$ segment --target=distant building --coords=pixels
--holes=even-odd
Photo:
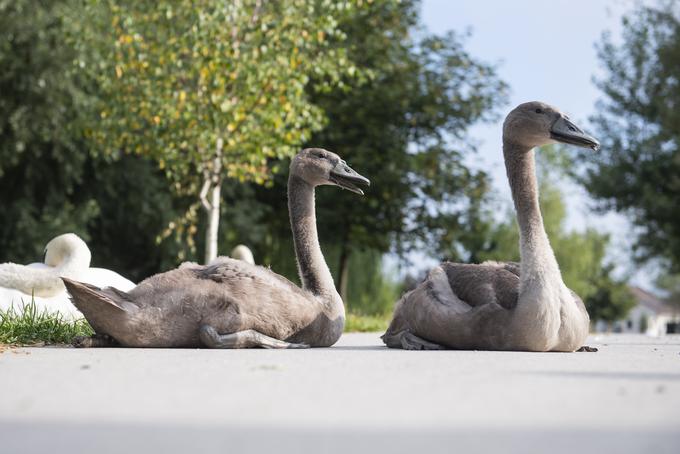
[[[680,305],[673,305],[657,296],[638,287],[630,287],[630,290],[637,302],[636,306],[633,307],[625,320],[615,322],[609,327],[606,322],[598,321],[595,326],[595,331],[600,332],[611,331],[619,333],[641,333],[653,336],[662,336],[668,334],[680,334]]]

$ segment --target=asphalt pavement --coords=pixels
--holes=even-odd
[[[376,334],[347,334],[333,348],[301,350],[79,349],[54,347],[6,349],[0,353],[0,453],[131,453],[140,452],[189,453],[211,452],[342,453],[369,452],[410,453],[497,452],[536,453],[680,453],[680,335],[658,338],[630,335],[592,335],[588,344],[600,348],[596,353],[541,353],[462,351],[406,351],[385,349]]]

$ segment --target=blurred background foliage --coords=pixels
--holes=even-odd
[[[597,154],[582,154],[579,158],[586,165],[572,167],[574,174],[597,202],[602,211],[615,210],[626,215],[635,225],[634,257],[639,263],[659,262],[660,273],[657,288],[668,290],[667,296],[676,297],[671,283],[680,281],[680,108],[680,3],[669,0],[659,0],[654,4],[637,6],[636,10],[623,19],[624,30],[621,42],[615,42],[609,34],[604,35],[598,47],[599,57],[605,69],[605,76],[598,79],[596,83],[603,95],[598,105],[598,115],[591,119],[597,127],[602,144],[602,152]]]
[[[486,173],[465,164],[475,148],[467,133],[474,123],[499,119],[509,90],[492,65],[466,51],[466,34],[432,35],[420,25],[418,0],[332,1],[328,0],[175,2],[68,0],[56,1],[0,0],[0,224],[0,261],[37,262],[48,239],[70,230],[89,242],[94,265],[113,269],[136,281],[186,260],[203,261],[209,217],[199,210],[198,193],[207,180],[220,193],[218,254],[226,254],[239,242],[252,248],[257,261],[296,281],[297,277],[285,196],[288,159],[301,146],[322,146],[338,153],[373,182],[364,199],[325,187],[318,190],[317,203],[320,240],[336,282],[352,313],[378,316],[363,322],[374,329],[402,292],[423,276],[409,276],[385,266],[386,253],[405,261],[413,251],[435,258],[461,261],[518,260],[518,233],[511,206],[497,207]],[[577,166],[556,149],[540,154],[541,205],[547,229],[567,284],[583,298],[592,313],[607,320],[621,317],[632,304],[622,279],[615,279],[604,255],[610,239],[594,230],[566,231],[561,179],[576,177],[604,207],[627,212],[641,228],[639,260],[661,257],[668,263],[666,282],[671,292],[680,261],[678,125],[680,41],[677,6],[663,1],[656,6],[642,6],[626,19],[624,42],[619,48],[603,37],[600,56],[607,71],[599,84],[603,93],[602,114],[594,120],[604,144],[602,154],[584,157],[585,166]]]

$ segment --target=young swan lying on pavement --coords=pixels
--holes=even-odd
[[[598,150],[599,142],[585,133],[555,108],[540,102],[529,102],[518,106],[506,118],[503,129],[503,152],[520,230],[520,264],[489,262],[478,265],[444,263],[430,271],[428,277],[414,290],[404,295],[395,308],[393,319],[382,339],[388,347],[408,349],[460,349],[550,351],[573,351],[581,347],[589,332],[589,316],[580,298],[565,286],[556,260],[545,231],[539,207],[533,148],[557,141]]]
[[[186,264],[177,269],[150,277],[127,293],[109,287],[101,289],[67,279],[64,282],[75,306],[82,312],[97,334],[92,338],[76,339],[75,346],[106,346],[115,342],[126,347],[141,347],[284,348],[329,347],[338,340],[344,328],[345,310],[321,251],[317,236],[314,201],[314,188],[321,185],[334,185],[361,194],[358,184],[369,185],[369,180],[355,172],[337,154],[321,149],[304,149],[292,160],[288,185],[289,211],[302,289],[268,269],[225,257],[220,257],[208,265]]]

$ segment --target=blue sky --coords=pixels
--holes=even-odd
[[[586,130],[591,130],[588,119],[595,111],[595,104],[600,94],[592,79],[603,73],[595,47],[605,29],[611,31],[615,41],[621,32],[621,17],[636,4],[631,0],[424,0],[421,12],[422,21],[429,32],[442,33],[452,29],[458,31],[471,30],[472,34],[466,42],[466,48],[473,56],[486,62],[497,63],[499,76],[510,85],[510,102],[503,109],[503,116],[512,107],[522,102],[534,100],[545,101],[561,109]],[[590,209],[592,202],[582,188],[564,181],[561,186],[567,198],[568,214],[567,228],[581,230],[589,225],[611,233],[613,239],[608,258],[622,264],[618,272],[634,274],[633,281],[646,286],[650,283],[649,271],[637,271],[629,259],[630,241],[630,229],[624,217],[613,213],[604,216],[594,215]],[[510,198],[501,153],[501,118],[493,124],[474,126],[470,135],[480,144],[473,164],[488,171],[492,175],[494,186],[501,198]]]

